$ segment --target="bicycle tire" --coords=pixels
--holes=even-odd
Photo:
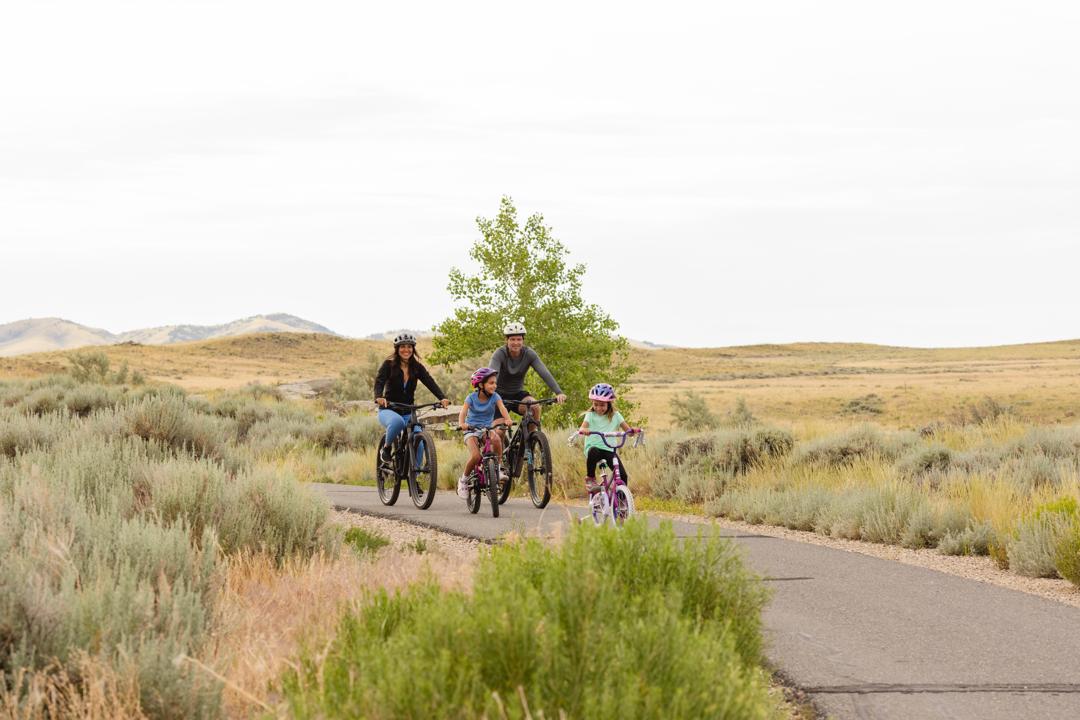
[[[493,458],[488,458],[483,461],[484,469],[484,473],[487,480],[487,492],[490,502],[492,510],[492,514],[494,518],[499,517],[499,479],[497,461]]]
[[[545,434],[539,430],[535,430],[530,436],[529,443],[531,456],[531,460],[528,464],[527,477],[531,500],[534,506],[539,509],[543,509],[550,502],[552,479],[552,462],[549,442]],[[537,458],[541,460],[537,465]]]
[[[376,481],[379,498],[384,505],[391,506],[395,504],[399,496],[401,479],[397,474],[393,458],[389,467],[385,466],[381,459],[382,451],[385,446],[385,436],[379,442],[375,457],[375,465]]]
[[[410,494],[416,507],[426,511],[431,505],[435,495],[438,478],[438,469],[436,447],[432,436],[426,431],[413,434],[410,443],[409,474],[410,482]],[[422,444],[424,448],[424,462],[421,467],[417,467],[416,462],[417,449]],[[426,489],[422,491],[421,482],[421,477],[426,477]]]
[[[635,512],[634,502],[632,494],[627,486],[623,485],[619,485],[616,489],[615,496],[615,505],[612,509],[612,513],[614,520],[616,526],[622,526],[626,520],[633,516]]]
[[[589,502],[590,514],[595,526],[599,527],[605,524],[608,518],[609,514],[607,507],[607,503],[605,498],[591,498]],[[602,494],[606,491],[602,489],[597,492]],[[595,504],[593,503],[594,499],[598,502]]]
[[[466,501],[467,508],[471,514],[477,514],[481,505],[482,493],[477,477],[475,476],[469,479],[469,483],[468,495]]]

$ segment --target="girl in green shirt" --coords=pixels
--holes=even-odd
[[[592,403],[592,409],[585,414],[584,420],[579,431],[587,436],[584,449],[587,467],[586,487],[591,497],[600,487],[595,480],[595,469],[600,461],[604,459],[611,468],[615,454],[604,442],[601,436],[590,434],[622,431],[632,434],[636,431],[629,426],[621,414],[614,407],[615,393],[613,387],[606,383],[599,383],[590,390],[589,397]],[[621,479],[628,484],[628,473],[625,465],[620,457],[619,467]]]

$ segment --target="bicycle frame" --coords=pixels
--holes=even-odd
[[[604,504],[604,514],[612,520],[613,524],[619,524],[615,515],[616,498],[619,486],[626,486],[621,474],[619,456],[617,451],[625,445],[627,438],[631,435],[635,435],[635,440],[632,448],[644,443],[644,431],[639,428],[629,432],[608,432],[604,433],[578,430],[568,438],[568,443],[572,444],[579,435],[598,435],[606,446],[613,451],[611,474],[606,476],[598,472],[603,478],[599,492],[603,494]],[[607,468],[606,460],[601,460],[597,468]],[[617,444],[613,444],[608,438],[618,438]]]
[[[505,452],[507,456],[508,466],[506,470],[508,475],[513,478],[517,478],[520,474],[522,469],[522,460],[525,456],[530,436],[541,428],[540,420],[532,416],[528,409],[535,405],[546,405],[558,402],[553,397],[540,400],[522,401],[513,404],[517,406],[526,406],[527,410],[519,422],[511,424],[508,428]],[[530,426],[535,424],[535,429],[530,429]]]
[[[406,427],[394,442],[393,455],[395,460],[402,456],[413,436],[422,430],[423,426],[420,420],[420,412],[426,409],[433,409],[441,406],[441,402],[427,403],[419,405],[414,405],[392,402],[387,402],[386,408],[390,410],[391,407],[410,410],[410,418]],[[394,462],[394,469],[399,478],[404,479],[408,472],[402,473],[403,469],[398,462]],[[418,462],[418,458],[412,459]]]
[[[497,426],[467,426],[466,432],[479,432],[477,439],[477,445],[481,453],[480,461],[472,471],[475,478],[475,485],[470,487],[466,503],[470,513],[476,513],[482,500],[482,496],[486,492],[491,505],[493,517],[499,517],[499,454],[495,450],[492,436]]]

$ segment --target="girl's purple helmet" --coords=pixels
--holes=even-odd
[[[477,369],[471,376],[471,383],[473,388],[478,388],[489,377],[493,375],[497,375],[497,371],[485,366]]]
[[[598,383],[592,387],[589,393],[589,399],[604,402],[613,402],[616,398],[616,394],[614,389],[610,384],[604,383]]]

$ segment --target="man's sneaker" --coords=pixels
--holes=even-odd
[[[457,493],[459,497],[467,500],[469,495],[469,482],[467,477],[464,474],[459,477]]]

